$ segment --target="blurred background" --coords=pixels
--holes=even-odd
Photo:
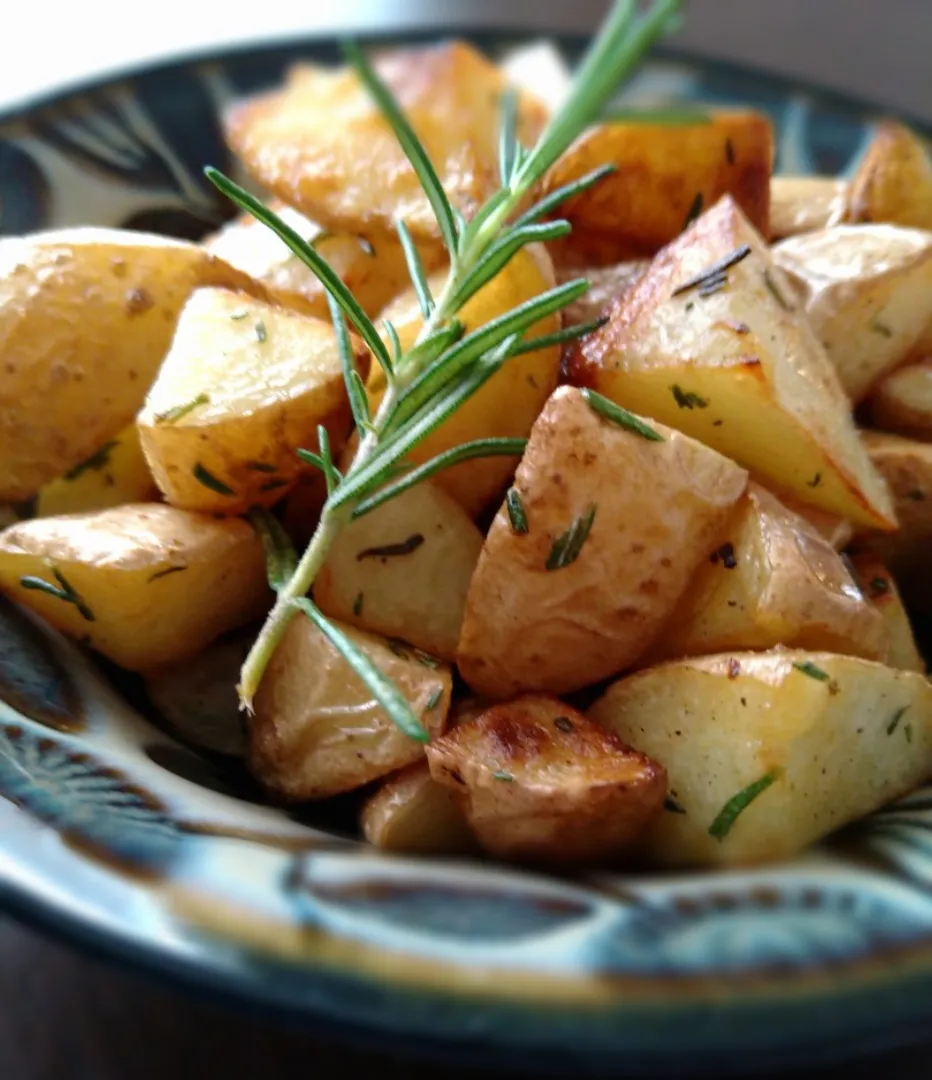
[[[11,922],[0,920],[0,1077],[4,1080],[181,1080],[222,1076],[228,1080],[312,1075],[318,1080],[359,1072],[382,1078],[432,1076],[436,1070],[358,1051],[344,1051],[296,1032],[282,1032],[257,1017],[243,1016],[81,956]],[[133,4],[88,0],[51,11],[45,4],[20,5],[6,21],[3,62],[0,66],[0,110],[71,83],[171,55],[200,52],[219,44],[281,39],[298,33],[458,25],[477,20],[486,26],[526,27],[535,35],[550,30],[579,30],[594,26],[609,5],[601,0],[310,0],[230,6],[196,0],[162,0],[150,11]],[[690,0],[688,24],[672,43],[686,51],[729,59],[846,91],[932,123],[932,0]],[[900,1055],[883,1066],[889,1080],[928,1077],[928,1052]],[[809,1077],[845,1076],[847,1080],[876,1075],[876,1065]],[[444,1067],[448,1080],[459,1080],[470,1074]]]

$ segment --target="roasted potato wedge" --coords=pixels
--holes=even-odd
[[[885,662],[891,667],[905,670],[925,672],[926,666],[917,648],[910,621],[894,579],[880,558],[868,551],[850,556],[850,561],[863,593],[873,603],[884,619],[887,642]]]
[[[58,630],[89,645],[124,668],[135,671],[151,671],[191,657],[223,633],[259,617],[270,604],[262,544],[253,529],[242,521],[218,520],[160,504],[129,504],[92,513],[33,519],[13,525],[0,534],[0,590],[35,611]]]
[[[773,260],[786,274],[836,370],[843,387],[853,402],[860,402],[877,380],[907,359],[932,321],[932,233],[886,225],[844,225],[784,241],[773,249]]]
[[[637,845],[662,808],[667,779],[662,768],[556,698],[528,695],[510,703],[493,706],[473,722],[459,726],[426,748],[432,778],[457,792],[469,823],[482,846],[497,856],[516,860],[564,863],[616,860]]]
[[[849,219],[856,222],[885,222],[912,228],[932,230],[932,164],[927,147],[919,137],[903,124],[895,121],[887,121],[880,125],[852,181],[849,197]]]
[[[770,236],[773,241],[833,227],[840,224],[846,219],[849,184],[845,179],[822,176],[773,176],[770,183]]]
[[[924,362],[905,366],[883,378],[874,388],[869,398],[868,405],[872,422],[882,430],[927,441],[932,441],[932,357]]]
[[[561,356],[559,346],[549,346],[511,359],[445,422],[419,444],[409,457],[418,464],[470,440],[493,437],[525,437],[556,384]],[[532,245],[517,253],[503,270],[468,301],[458,316],[469,333],[554,286],[554,276],[549,257],[540,245]],[[514,471],[516,458],[492,457],[463,463],[438,473],[435,481],[451,495],[474,517],[498,502]],[[412,290],[397,298],[383,313],[381,319],[393,322],[404,349],[412,345],[423,324],[420,306]],[[372,365],[368,386],[373,412],[384,391],[384,374],[378,365]],[[525,333],[527,339],[559,331],[560,317],[556,315],[540,320]],[[430,284],[435,295],[439,295],[446,274],[435,277]]]
[[[316,275],[278,237],[249,213],[234,219],[203,243],[206,249],[264,285],[272,298],[287,307],[330,321],[330,314],[326,292]],[[377,245],[361,234],[328,233],[308,218],[277,200],[270,200],[269,205],[284,221],[306,239],[315,241],[315,248],[344,282],[367,314],[372,318],[396,295],[409,286],[410,279],[403,251],[396,236],[381,236]],[[445,258],[445,249],[439,244],[421,243],[418,248],[422,263],[428,272],[440,268]]]
[[[669,776],[669,801],[645,844],[649,857],[660,863],[679,865],[743,864],[787,858],[844,825],[866,815],[920,785],[932,775],[932,686],[922,675],[836,654],[778,650],[767,653],[732,654],[678,661],[651,668],[616,682],[586,714],[664,766]]]
[[[136,425],[132,423],[106,442],[85,460],[62,476],[43,486],[37,496],[35,514],[40,517],[86,512],[129,503],[152,502],[159,499],[159,492],[142,450]]]
[[[732,199],[725,197],[655,259],[647,273],[612,311],[611,322],[578,343],[567,364],[569,380],[595,389],[625,407],[679,429],[740,462],[770,486],[793,493],[802,500],[863,525],[890,530],[896,525],[889,493],[867,456],[851,419],[849,403],[832,366],[765,245]]]
[[[854,529],[849,521],[834,514],[820,509],[802,501],[796,497],[785,492],[777,492],[778,497],[785,507],[797,515],[804,518],[833,549],[840,552],[846,550],[854,535]]]
[[[594,411],[581,391],[566,386],[557,390],[535,424],[512,489],[492,524],[470,586],[457,657],[460,674],[475,691],[500,700],[531,690],[564,693],[587,686],[634,664],[657,637],[698,567],[723,540],[732,510],[744,491],[748,477],[744,470],[701,444],[658,424],[631,431]]]
[[[832,651],[874,660],[887,660],[887,634],[882,614],[866,599],[836,550],[805,521],[758,485],[751,485],[730,525],[723,546],[696,569],[690,585],[652,656],[657,659],[713,654],[733,650],[764,650],[781,644],[797,648]]]
[[[194,244],[152,235],[108,229],[80,228],[0,240],[0,347],[4,362],[0,383],[0,502],[29,499],[44,485],[79,465],[132,421],[170,343],[178,313],[193,289],[204,284],[257,289],[247,277]]]
[[[335,449],[342,443],[349,425],[349,412],[336,338],[331,324],[222,289],[198,290],[183,309],[172,346],[137,418],[143,449],[159,487],[169,502],[186,509],[233,514],[277,502],[298,477],[303,467],[295,452],[298,447],[317,449],[317,425],[327,426]]]
[[[249,764],[254,774],[273,795],[285,802],[319,799],[355,789],[423,758],[425,746],[398,730],[344,658],[310,620],[299,615],[291,621],[266,670],[254,700],[254,714],[249,719]],[[449,666],[348,626],[339,627],[396,684],[431,737],[442,734],[450,702],[452,679]]]
[[[373,99],[352,70],[305,65],[291,70],[283,88],[240,103],[226,117],[228,144],[257,181],[331,231],[361,232],[376,244],[378,236],[395,235],[395,222],[403,218],[416,239],[439,240],[438,226],[423,189],[396,136]],[[421,141],[452,204],[469,218],[498,187],[499,100],[507,85],[504,74],[471,46],[456,41],[430,47],[385,53],[376,60],[376,70],[392,92]],[[532,145],[547,119],[548,109],[528,95],[520,94],[517,133],[524,145]]]
[[[731,194],[756,228],[765,236],[769,233],[770,176],[773,158],[772,127],[766,115],[750,111],[715,112],[707,122],[672,124],[636,122],[605,123],[588,129],[542,179],[542,196],[608,163],[617,166],[616,171],[586,191],[563,202],[558,213],[573,226],[570,236],[551,245],[557,265],[605,265],[652,255],[672,241],[703,208],[713,206],[724,194]]]
[[[442,489],[426,481],[410,489],[348,525],[330,552],[314,583],[314,599],[326,614],[360,628],[404,641],[451,662],[455,656],[469,584],[483,544],[483,535],[459,504]]]
[[[584,277],[590,284],[589,290],[581,297],[563,309],[563,324],[567,326],[589,322],[604,316],[612,304],[639,280],[650,264],[648,260],[635,260],[602,267],[586,267],[582,268],[566,267],[558,270],[556,276],[559,284]]]
[[[866,536],[857,540],[858,547],[872,551],[883,558],[907,596],[910,606],[932,613],[932,580],[929,573],[929,552],[932,541],[932,445],[878,432],[863,432],[863,440],[872,461],[888,484],[893,496],[900,526],[897,534],[881,536]]]

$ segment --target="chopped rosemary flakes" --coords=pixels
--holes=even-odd
[[[231,488],[212,474],[200,463],[196,463],[192,471],[194,478],[205,487],[223,496],[232,496],[236,493]]]
[[[374,246],[368,238],[362,235],[358,235],[357,240],[360,247],[367,256],[374,257],[376,252]]]
[[[605,419],[649,441],[665,441],[663,436],[633,414],[597,392],[589,389],[584,389],[580,392],[592,410]]]
[[[713,552],[710,557],[710,561],[714,564],[720,561],[725,569],[731,570],[737,568],[737,561],[733,543],[727,542]]]
[[[726,139],[725,146],[725,158],[729,165],[734,165],[736,160],[735,148],[732,140],[730,137]]]
[[[259,488],[259,492],[267,492],[279,489],[287,486],[288,481],[282,478],[276,477],[262,483]]]
[[[557,716],[554,721],[554,725],[561,731],[565,733],[569,733],[573,731],[573,724],[569,717],[565,716]]]
[[[493,779],[504,782],[515,782],[515,777],[511,774],[504,771],[497,771],[493,773]]]
[[[708,830],[709,835],[720,841],[724,840],[731,830],[740,814],[759,796],[771,786],[781,776],[781,771],[777,770],[764,776],[733,796],[728,801],[716,817]]]
[[[811,661],[805,661],[801,663],[795,661],[792,666],[803,674],[818,681],[826,682],[830,682],[830,676],[826,672]]]
[[[704,202],[704,197],[702,192],[697,192],[687,212],[684,222],[683,229],[687,229],[702,213]]]
[[[686,814],[685,810],[670,793],[664,798],[664,809],[671,813],[682,815]]]
[[[250,470],[262,473],[274,473],[277,468],[274,464],[258,461],[250,461],[245,463],[245,467]]]
[[[888,580],[880,576],[876,576],[868,582],[869,598],[874,599],[887,595],[890,591],[890,584]]]
[[[734,250],[692,278],[678,286],[672,291],[672,296],[677,296],[710,281],[722,278],[726,271],[739,263],[752,253],[749,245],[745,244]]]
[[[724,273],[708,279],[701,284],[698,289],[698,294],[700,298],[706,298],[726,288],[728,284],[727,276]]]
[[[576,561],[591,530],[597,510],[596,504],[591,504],[585,513],[577,517],[569,528],[554,541],[545,565],[546,570],[551,571],[564,568]]]
[[[812,480],[806,482],[807,486],[811,488],[817,488],[821,483],[822,479],[821,472],[817,472],[814,476]]]
[[[95,622],[95,616],[80,594],[75,590],[60,571],[52,566],[51,571],[57,583],[57,586],[38,577],[29,575],[20,578],[20,586],[26,589],[43,592],[67,603],[73,604],[86,622]]]
[[[205,393],[201,393],[189,402],[183,404],[169,409],[164,412],[155,415],[154,420],[155,424],[170,423],[174,423],[191,412],[198,407],[209,403],[209,396]]]
[[[87,471],[98,471],[106,467],[110,462],[112,452],[119,444],[119,440],[111,440],[83,461],[64,474],[65,481],[74,481]]]
[[[878,318],[874,318],[868,323],[870,330],[888,339],[893,338],[893,331],[888,325],[882,322]]]
[[[433,710],[441,701],[443,694],[442,688],[436,688],[431,694],[428,699],[426,707],[427,711]]]
[[[685,391],[677,384],[673,384],[670,388],[675,401],[679,408],[685,408],[691,410],[698,408],[702,409],[707,407],[709,403],[707,399],[691,391]]]
[[[231,313],[230,318],[233,321],[239,321],[247,317],[248,311],[244,309],[240,309],[235,312]]]
[[[155,581],[175,573],[184,571],[189,568],[185,565],[177,565],[175,566],[171,566],[154,573],[147,579],[147,583],[151,583]]]
[[[264,321],[260,320],[255,324],[255,333],[258,343],[266,343],[268,336],[267,329]]]
[[[765,286],[777,302],[781,308],[788,312],[793,311],[793,307],[786,299],[777,286],[769,270],[766,267],[763,272],[763,279]]]
[[[526,534],[530,531],[526,515],[518,490],[512,487],[507,491],[505,502],[512,530],[515,534]]]
[[[413,533],[403,541],[364,549],[356,554],[357,561],[361,561],[367,558],[384,558],[409,555],[419,548],[423,544],[425,539],[421,533]]]
[[[894,734],[902,718],[909,709],[909,705],[908,704],[896,710],[886,727],[886,734],[889,736]]]
[[[912,743],[913,739],[913,728],[911,723],[904,724],[904,734],[906,738],[907,743]]]
[[[364,601],[364,594],[360,591],[355,597],[352,608],[353,615],[356,617],[360,617],[363,613]]]

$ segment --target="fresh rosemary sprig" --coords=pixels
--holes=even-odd
[[[564,106],[552,117],[534,148],[527,149],[518,142],[515,96],[503,94],[499,152],[500,186],[469,222],[452,206],[422,144],[394,98],[355,44],[345,46],[345,56],[393,129],[427,197],[451,261],[448,276],[439,296],[433,297],[404,221],[396,225],[425,321],[412,347],[403,352],[393,327],[385,324],[386,343],[341,279],[316,249],[257,199],[215,169],[205,169],[208,178],[238,206],[272,229],[319,279],[328,293],[349,398],[360,439],[356,455],[342,477],[333,463],[323,429],[319,430],[319,451],[302,451],[301,457],[324,471],[329,493],[316,531],[289,578],[282,581],[281,568],[292,564],[276,536],[274,580],[278,598],[243,667],[238,689],[242,705],[249,710],[263,673],[293,615],[304,612],[343,655],[398,727],[423,741],[427,735],[405,699],[379,669],[306,598],[336,536],[352,520],[441,469],[484,453],[521,454],[522,440],[482,440],[452,450],[412,471],[407,456],[516,354],[572,337],[570,333],[525,340],[525,334],[543,317],[557,312],[586,292],[589,284],[581,279],[555,287],[465,336],[456,314],[527,244],[563,237],[571,229],[567,221],[544,220],[566,199],[596,184],[612,169],[602,167],[525,208],[526,202],[545,172],[602,111],[654,42],[671,27],[683,0],[655,0],[642,15],[635,0],[618,0],[582,64]],[[359,334],[384,373],[385,391],[373,416],[351,353],[347,323]]]

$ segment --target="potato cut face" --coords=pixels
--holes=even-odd
[[[759,231],[768,236],[770,189],[773,153],[771,123],[763,114],[748,111],[712,112],[710,121],[684,124],[606,123],[594,127],[581,136],[546,174],[541,186],[544,195],[608,163],[618,169],[587,191],[564,202],[558,213],[573,225],[572,234],[554,244],[555,259],[559,265],[604,265],[653,255],[680,234],[692,218],[730,193]]]
[[[864,816],[922,784],[932,773],[932,687],[922,675],[836,654],[776,650],[769,653],[738,653],[673,662],[642,671],[614,684],[586,714],[667,768],[670,799],[644,845],[652,861],[673,865],[745,864],[788,858],[842,826]]]
[[[159,504],[131,504],[91,513],[32,519],[12,526],[0,534],[0,590],[27,606],[60,631],[87,644],[128,670],[148,672],[192,657],[221,634],[261,616],[270,604],[262,545],[254,530],[243,521],[220,520]],[[70,598],[23,586],[22,578],[42,580]]]
[[[342,657],[310,620],[300,614],[291,621],[266,670],[254,701],[255,714],[249,719],[249,764],[254,774],[270,793],[285,802],[319,799],[352,790],[424,758],[424,746],[398,729]],[[442,734],[451,698],[452,680],[450,667],[399,644],[338,624],[339,628],[396,684],[431,737]]]
[[[772,176],[770,184],[770,236],[775,241],[832,227],[841,224],[846,218],[849,183],[843,179],[821,176],[782,176]]]
[[[865,595],[880,613],[884,620],[887,643],[886,658],[885,662],[891,667],[910,671],[925,672],[926,665],[917,647],[910,621],[895,581],[892,575],[879,557],[869,552],[861,552],[851,556],[850,561],[861,588]]]
[[[282,89],[250,99],[232,109],[225,120],[228,143],[254,178],[285,201],[333,231],[373,233],[394,234],[396,220],[404,219],[415,238],[440,239],[436,221],[422,188],[392,129],[353,71],[304,65],[291,70]],[[375,69],[392,92],[421,141],[452,204],[469,218],[498,187],[497,151],[501,96],[508,84],[503,74],[470,45],[455,41],[431,47],[387,52],[376,59]],[[547,108],[524,92],[519,97],[518,137],[526,145],[533,145],[547,120]]]
[[[559,346],[549,346],[512,358],[466,402],[408,455],[412,462],[422,463],[449,449],[476,439],[495,437],[526,437],[557,382],[561,355]],[[469,333],[554,286],[552,263],[541,246],[534,244],[517,253],[499,274],[471,298],[457,316]],[[435,482],[450,494],[474,517],[497,504],[513,473],[518,459],[509,457],[493,457],[469,461],[441,471]],[[397,298],[380,316],[394,324],[404,350],[412,346],[424,320],[413,290]],[[561,328],[559,314],[539,320],[525,334],[526,340],[553,333]],[[380,366],[372,365],[368,385],[373,413],[384,390],[384,377]],[[447,275],[441,274],[431,280],[431,292],[438,296]]]
[[[225,290],[196,291],[182,313],[175,338],[137,420],[142,445],[156,481],[169,503],[187,509],[234,514],[277,502],[305,469],[296,453],[298,447],[317,450],[317,425],[326,425],[337,448],[346,436],[349,413],[335,333],[330,324]]]
[[[886,222],[911,228],[932,229],[932,163],[927,145],[904,124],[888,120],[880,126],[859,167],[851,184],[849,203],[850,220],[858,222]]]
[[[882,615],[865,597],[837,552],[814,528],[758,485],[751,485],[728,529],[726,542],[697,569],[687,592],[653,654],[657,659],[712,654],[730,650],[766,649],[779,645],[836,652],[878,660],[887,660],[887,635]]]
[[[467,591],[483,544],[483,536],[470,517],[450,495],[429,482],[417,485],[348,525],[333,546],[314,584],[314,598],[325,613],[359,628],[404,640],[445,660],[454,660],[462,623]]]
[[[31,498],[41,487],[79,465],[132,421],[171,341],[177,315],[193,290],[202,284],[257,289],[247,277],[194,244],[146,234],[109,229],[79,228],[0,240],[0,353],[3,357],[3,376],[0,380],[0,502]]]
[[[877,381],[908,358],[932,320],[932,233],[888,225],[844,225],[784,241],[773,249],[773,260],[788,276],[850,399],[859,402]]]
[[[666,789],[664,769],[559,700],[543,696],[526,696],[510,703],[493,706],[472,722],[461,725],[428,746],[427,755],[433,779],[457,792],[468,820],[482,847],[503,858],[561,863],[616,859],[637,844],[660,811]]]
[[[360,822],[365,839],[376,848],[404,853],[445,855],[472,852],[478,847],[455,791],[433,780],[427,760],[421,760],[388,777],[377,791],[369,797],[362,808]]]
[[[628,430],[595,412],[578,389],[563,387],[555,392],[534,427],[513,488],[490,528],[469,591],[457,658],[460,673],[475,691],[499,700],[532,690],[562,693],[584,687],[634,664],[652,643],[675,608],[696,568],[722,543],[731,512],[746,487],[747,474],[737,465],[697,442],[661,425],[648,424],[657,441]]]
[[[932,442],[932,358],[922,363],[911,364],[891,373],[877,383],[869,398],[868,405],[872,422],[880,429],[897,434]]]
[[[244,213],[227,224],[204,242],[205,248],[265,286],[270,296],[285,306],[330,321],[327,293],[316,276],[285,244],[277,235],[250,215]],[[377,246],[362,234],[325,232],[321,226],[278,200],[269,200],[269,206],[306,240],[313,240],[315,248],[340,277],[369,316],[373,317],[397,294],[409,287],[410,279],[400,242],[393,236],[380,236]],[[424,242],[419,245],[419,253],[428,273],[442,265],[446,254],[442,245]]]
[[[36,516],[45,517],[73,513],[82,513],[130,503],[151,502],[157,501],[160,495],[142,450],[136,425],[132,423],[99,448],[84,461],[62,476],[43,486],[36,499]]]
[[[861,536],[856,542],[858,546],[880,555],[893,573],[912,607],[932,613],[932,583],[929,576],[929,546],[932,541],[932,445],[881,432],[865,431],[862,438],[873,463],[886,480],[894,498],[899,529],[895,534],[880,536]]]
[[[829,543],[833,549],[840,552],[846,550],[854,535],[854,529],[849,521],[830,512],[822,510],[802,501],[796,497],[785,492],[778,492],[777,494],[781,503],[795,514],[805,519],[813,529]]]
[[[580,342],[567,365],[570,382],[590,386],[625,407],[675,427],[741,463],[767,484],[862,525],[891,530],[896,525],[888,490],[867,457],[850,414],[850,406],[829,359],[813,333],[782,272],[774,264],[765,245],[732,200],[725,197],[661,254],[612,314],[609,323]],[[724,261],[732,264],[717,274],[713,268]]]

